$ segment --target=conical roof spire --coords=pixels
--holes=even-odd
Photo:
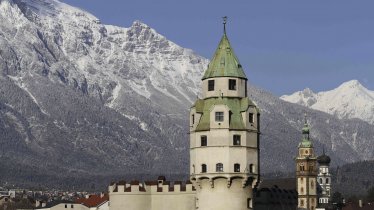
[[[223,17],[224,32],[220,42],[211,61],[208,66],[208,69],[206,70],[202,80],[210,78],[219,77],[232,77],[241,78],[247,80],[247,78],[238,59],[235,54],[227,37],[226,33],[226,29],[227,17]]]

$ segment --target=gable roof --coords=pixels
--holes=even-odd
[[[245,130],[246,128],[241,113],[246,111],[250,107],[255,107],[259,111],[256,107],[254,103],[247,97],[243,98],[230,98],[226,97],[222,98],[218,97],[211,97],[213,98],[202,99],[198,99],[192,107],[195,107],[197,113],[201,113],[202,115],[198,124],[195,131],[204,131],[210,129],[210,113],[214,105],[226,105],[232,113],[229,127],[230,129],[241,130]]]
[[[87,198],[80,198],[76,200],[76,203],[79,203],[86,206],[92,208],[90,207],[95,207],[99,206],[104,203],[108,201],[109,201],[109,195],[107,194],[102,195],[104,196],[98,195],[91,195]]]

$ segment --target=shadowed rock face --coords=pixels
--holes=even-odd
[[[100,24],[97,18],[85,12],[54,0],[43,1],[5,0],[0,2],[0,140],[0,159],[4,164],[0,166],[1,180],[24,184],[46,183],[55,185],[61,181],[75,185],[95,182],[104,186],[109,183],[108,177],[127,175],[133,177],[143,174],[184,174],[187,179],[189,158],[188,151],[188,110],[200,92],[200,79],[207,65],[208,60],[174,44],[143,23],[136,20],[129,29]],[[374,154],[369,149],[374,144],[371,140],[374,135],[374,127],[360,120],[340,120],[327,114],[282,101],[263,90],[250,86],[248,91],[262,110],[262,123],[261,158],[262,172],[285,171],[293,170],[296,151],[301,132],[303,114],[307,112],[311,122],[313,140],[319,152],[324,145],[334,164],[372,158]]]

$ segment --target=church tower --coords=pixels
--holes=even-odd
[[[323,207],[329,204],[331,195],[331,175],[329,172],[329,165],[331,161],[330,157],[325,154],[325,151],[323,151],[323,154],[317,158],[317,159],[319,166],[319,172],[317,178],[317,180],[321,189],[321,192],[319,196],[319,207]]]
[[[231,46],[227,36],[225,27],[226,19],[224,17],[224,33],[212,59],[208,66],[202,79],[202,99],[197,100],[190,110],[190,178],[196,189],[196,208],[200,210],[226,210],[230,209],[241,210],[253,209],[253,201],[252,190],[259,178],[259,150],[260,116],[259,110],[253,102],[247,97],[247,78],[242,67]]]
[[[298,203],[298,209],[302,209],[313,210],[317,207],[317,167],[316,163],[317,159],[314,153],[314,149],[309,134],[310,130],[305,115],[305,123],[302,132],[303,136],[302,140],[299,144],[298,149],[298,155],[296,158],[296,177],[297,181]]]

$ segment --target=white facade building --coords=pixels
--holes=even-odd
[[[259,108],[247,97],[247,78],[242,67],[234,53],[224,29],[224,34],[214,55],[202,79],[202,87],[203,98],[197,100],[190,110],[190,182],[184,183],[178,182],[171,184],[162,177],[155,182],[146,182],[142,183],[135,181],[128,183],[122,181],[118,183],[113,183],[109,186],[110,210],[176,210],[226,210],[230,209],[241,210],[253,209],[253,198],[252,191],[259,179],[259,150],[260,118]]]

